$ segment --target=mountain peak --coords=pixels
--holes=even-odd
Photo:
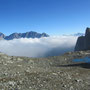
[[[42,33],[38,33],[34,31],[29,31],[31,32],[21,33],[16,33],[18,32],[13,33],[8,36],[4,37],[4,39],[9,40],[22,38],[38,38],[45,37],[49,37],[49,35],[45,33],[40,34]]]
[[[87,26],[86,31],[85,35],[86,35],[90,34],[90,28],[88,27]]]
[[[0,39],[6,38],[5,37],[5,35],[4,34],[0,32]]]

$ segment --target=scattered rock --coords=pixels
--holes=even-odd
[[[84,65],[81,63],[76,63],[72,61],[74,59],[79,57],[80,58],[87,56],[90,56],[90,51],[82,51],[78,52],[70,52],[65,54],[61,56],[57,56],[46,58],[33,58],[21,57],[9,56],[0,53],[0,90],[89,90],[90,88],[90,67],[85,67],[85,63]],[[89,64],[88,66],[90,66]]]

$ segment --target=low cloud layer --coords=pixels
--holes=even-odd
[[[25,38],[10,40],[11,41],[4,40],[0,40],[0,52],[2,52],[9,55],[18,56],[34,57],[40,57],[53,56],[60,55],[64,53],[69,51],[73,51],[76,43],[77,37],[73,36],[53,36],[51,37],[46,37],[38,39],[37,38],[33,39],[29,39]]]

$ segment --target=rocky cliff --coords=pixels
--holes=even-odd
[[[80,36],[77,41],[75,48],[75,51],[81,51],[86,50],[90,50],[90,28],[87,28],[86,31],[85,36]]]

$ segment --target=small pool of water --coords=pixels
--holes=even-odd
[[[74,62],[81,62],[90,63],[90,57],[84,57],[86,58],[78,59],[73,59]]]

